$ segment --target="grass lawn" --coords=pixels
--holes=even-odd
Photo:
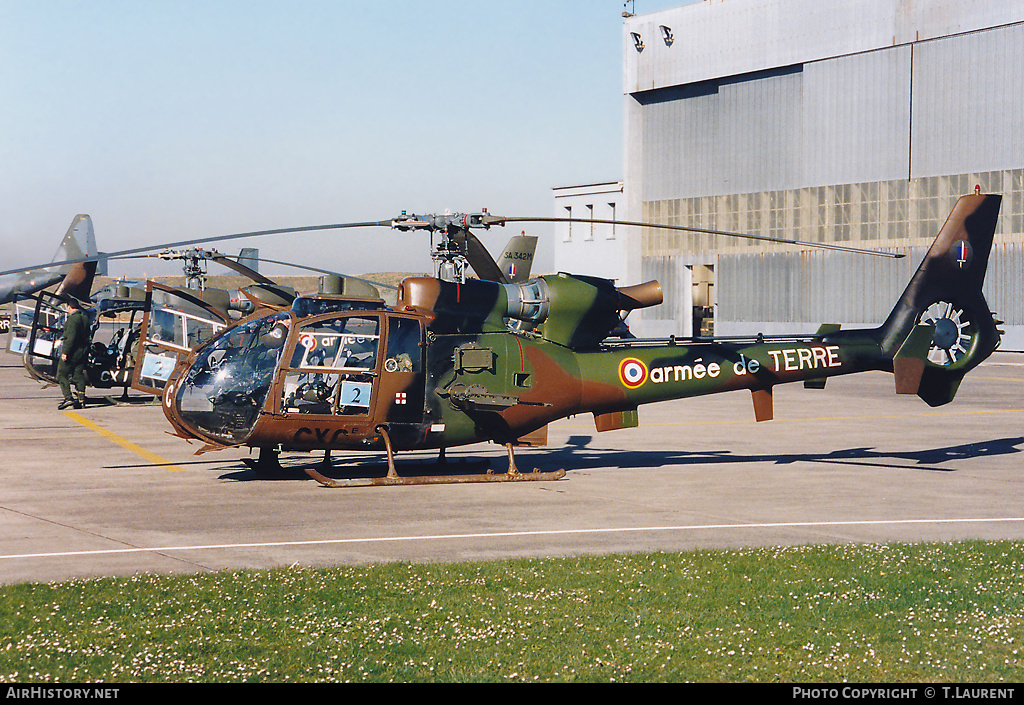
[[[1024,680],[1024,544],[1013,542],[966,542],[934,544],[809,546],[435,565],[388,564],[375,566],[119,578],[0,586],[0,682],[544,681],[859,682],[1019,682]]]

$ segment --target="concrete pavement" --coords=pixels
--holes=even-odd
[[[954,403],[934,410],[915,397],[894,396],[891,376],[877,372],[830,380],[825,390],[805,390],[799,384],[775,388],[775,421],[755,424],[747,391],[641,407],[639,428],[597,434],[589,414],[552,424],[548,447],[517,452],[520,470],[566,468],[568,476],[556,482],[329,489],[309,480],[301,466],[320,461],[321,454],[285,454],[282,461],[291,472],[277,479],[260,478],[240,462],[248,453],[234,450],[195,456],[195,447],[171,435],[158,404],[95,405],[74,414],[56,411],[60,391],[29,380],[14,355],[0,354],[0,582],[44,581],[145,572],[184,572],[300,565],[362,564],[387,561],[447,561],[829,542],[876,542],[1024,538],[1024,354],[1001,353],[967,377]],[[449,459],[488,458],[497,472],[506,466],[502,447],[485,444],[449,451]],[[383,455],[335,456],[335,472],[347,464],[383,472]],[[399,454],[399,471],[410,471],[436,454]]]

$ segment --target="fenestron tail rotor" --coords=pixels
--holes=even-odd
[[[938,301],[927,308],[921,315],[920,322],[934,326],[935,330],[927,359],[933,363],[942,366],[953,365],[965,357],[969,352],[977,334],[975,327],[964,310],[947,301]]]

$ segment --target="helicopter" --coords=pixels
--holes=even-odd
[[[324,228],[390,227],[402,231],[427,231],[441,239],[433,250],[435,277],[409,277],[400,283],[394,306],[377,297],[325,295],[298,296],[289,304],[265,304],[178,359],[162,391],[162,409],[176,435],[200,446],[196,454],[228,448],[259,450],[259,459],[248,463],[259,472],[277,471],[281,451],[325,451],[320,468],[304,468],[308,475],[326,487],[562,479],[566,471],[520,472],[515,462],[515,447],[546,444],[548,423],[577,414],[592,413],[597,432],[637,427],[639,405],[743,389],[750,390],[755,421],[772,420],[774,386],[801,381],[809,388],[823,389],[829,377],[879,370],[893,373],[896,394],[916,394],[931,407],[951,403],[964,376],[998,348],[1001,331],[981,292],[1002,197],[977,193],[960,198],[886,320],[877,328],[847,329],[829,323],[804,336],[700,337],[649,340],[611,336],[631,311],[660,305],[664,294],[656,280],[627,287],[599,277],[558,273],[509,283],[471,230],[517,222],[573,219],[499,217],[487,213],[402,216],[388,220],[318,226]],[[506,447],[507,471],[464,474],[407,475],[397,472],[397,452],[436,449],[442,462],[447,448],[490,441]],[[388,470],[384,477],[334,478],[330,458],[332,451],[386,452]],[[626,225],[696,231],[846,250],[845,246],[631,221],[614,221]],[[858,252],[896,257],[896,253]],[[295,231],[287,229],[241,236]],[[470,267],[480,278],[465,276]]]
[[[134,360],[143,314],[153,306],[145,282],[120,280],[94,292],[93,285],[100,259],[105,264],[110,258],[97,252],[91,216],[79,214],[73,220],[50,266],[0,276],[0,296],[4,302],[14,301],[14,315],[7,346],[8,351],[21,356],[29,376],[45,384],[55,384],[65,313],[63,305],[71,297],[84,307],[89,323],[90,343],[86,367],[86,379],[90,387],[106,389],[122,386],[126,396],[133,379]],[[214,251],[191,248],[183,251],[166,251],[151,255],[166,260],[183,259],[186,284],[192,295],[183,297],[173,315],[192,317],[194,329],[200,323],[207,328],[221,329],[232,320],[231,311],[252,312],[254,303],[244,299],[241,305],[228,300],[229,292],[206,288],[205,269],[199,265],[207,260],[216,261],[264,285],[274,284],[250,267],[258,258],[258,250],[244,248],[236,262]],[[103,321],[122,326],[107,340],[101,341],[99,333]],[[195,297],[214,301],[212,312],[191,301]],[[70,263],[57,261],[63,257],[96,258]],[[55,283],[54,291],[44,291]]]
[[[179,361],[168,380],[162,399],[164,412],[177,436],[202,444],[197,453],[232,447],[260,449],[254,469],[275,470],[280,451],[325,451],[323,469],[306,468],[308,475],[327,487],[492,481],[557,480],[566,472],[519,472],[514,455],[515,446],[545,444],[549,422],[577,414],[592,413],[597,431],[636,427],[641,404],[741,389],[750,390],[756,421],[773,419],[772,387],[802,380],[809,388],[823,388],[828,377],[872,370],[892,372],[897,394],[916,394],[932,407],[952,401],[964,376],[997,349],[1001,333],[981,291],[1002,197],[977,194],[960,198],[886,322],[876,328],[843,330],[829,323],[804,336],[649,340],[608,337],[631,311],[661,304],[664,295],[657,281],[621,287],[606,279],[558,272],[514,283],[464,276],[467,261],[477,273],[495,271],[470,229],[526,220],[487,214],[403,215],[385,223],[399,230],[427,230],[442,237],[434,252],[436,276],[407,278],[400,284],[394,307],[372,298],[316,296],[298,297],[289,306],[260,311],[235,323]],[[485,441],[504,445],[509,462],[506,472],[412,476],[398,474],[395,457],[401,451],[436,449],[443,461],[445,449]],[[388,470],[383,478],[329,478],[333,450],[386,452]]]
[[[34,379],[53,383],[56,367],[54,345],[59,343],[60,334],[58,326],[64,317],[61,305],[69,298],[88,301],[94,279],[102,264],[105,271],[106,257],[97,252],[93,224],[89,215],[81,214],[75,216],[50,265],[36,267],[18,272],[8,272],[0,277],[0,303],[13,303],[14,315],[10,325],[7,350],[22,357],[27,371]],[[88,258],[70,263],[58,260],[69,257]],[[56,284],[54,292],[43,291]]]
[[[54,291],[19,292],[15,302],[14,324],[8,343],[8,351],[21,356],[28,375],[45,384],[55,384],[65,316],[64,305],[70,297],[82,304],[89,323],[89,348],[85,371],[88,386],[103,389],[122,387],[126,396],[133,379],[134,363],[143,315],[153,306],[146,282],[118,280],[94,292],[95,262],[77,262],[70,266]],[[251,312],[252,307],[233,307],[228,301],[228,292],[204,288],[204,271],[197,268],[196,262],[202,258],[229,261],[232,268],[244,267],[215,252],[194,249],[184,252],[164,252],[157,255],[162,259],[184,259],[189,294],[181,295],[173,315],[191,317],[193,329],[202,324],[211,333],[231,323],[231,309]],[[105,321],[117,329],[108,340],[101,340],[100,329]],[[207,308],[192,301],[195,297],[212,299],[216,305]],[[239,255],[254,257],[256,250]],[[81,214],[77,219],[89,219]],[[258,282],[260,275],[253,273]]]

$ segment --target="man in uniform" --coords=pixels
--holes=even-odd
[[[57,379],[65,399],[57,407],[61,410],[71,407],[79,409],[84,408],[86,383],[85,368],[89,343],[89,326],[80,304],[73,296],[67,302],[68,315],[64,327],[60,359],[57,369]],[[71,388],[72,382],[75,388],[74,397]]]

